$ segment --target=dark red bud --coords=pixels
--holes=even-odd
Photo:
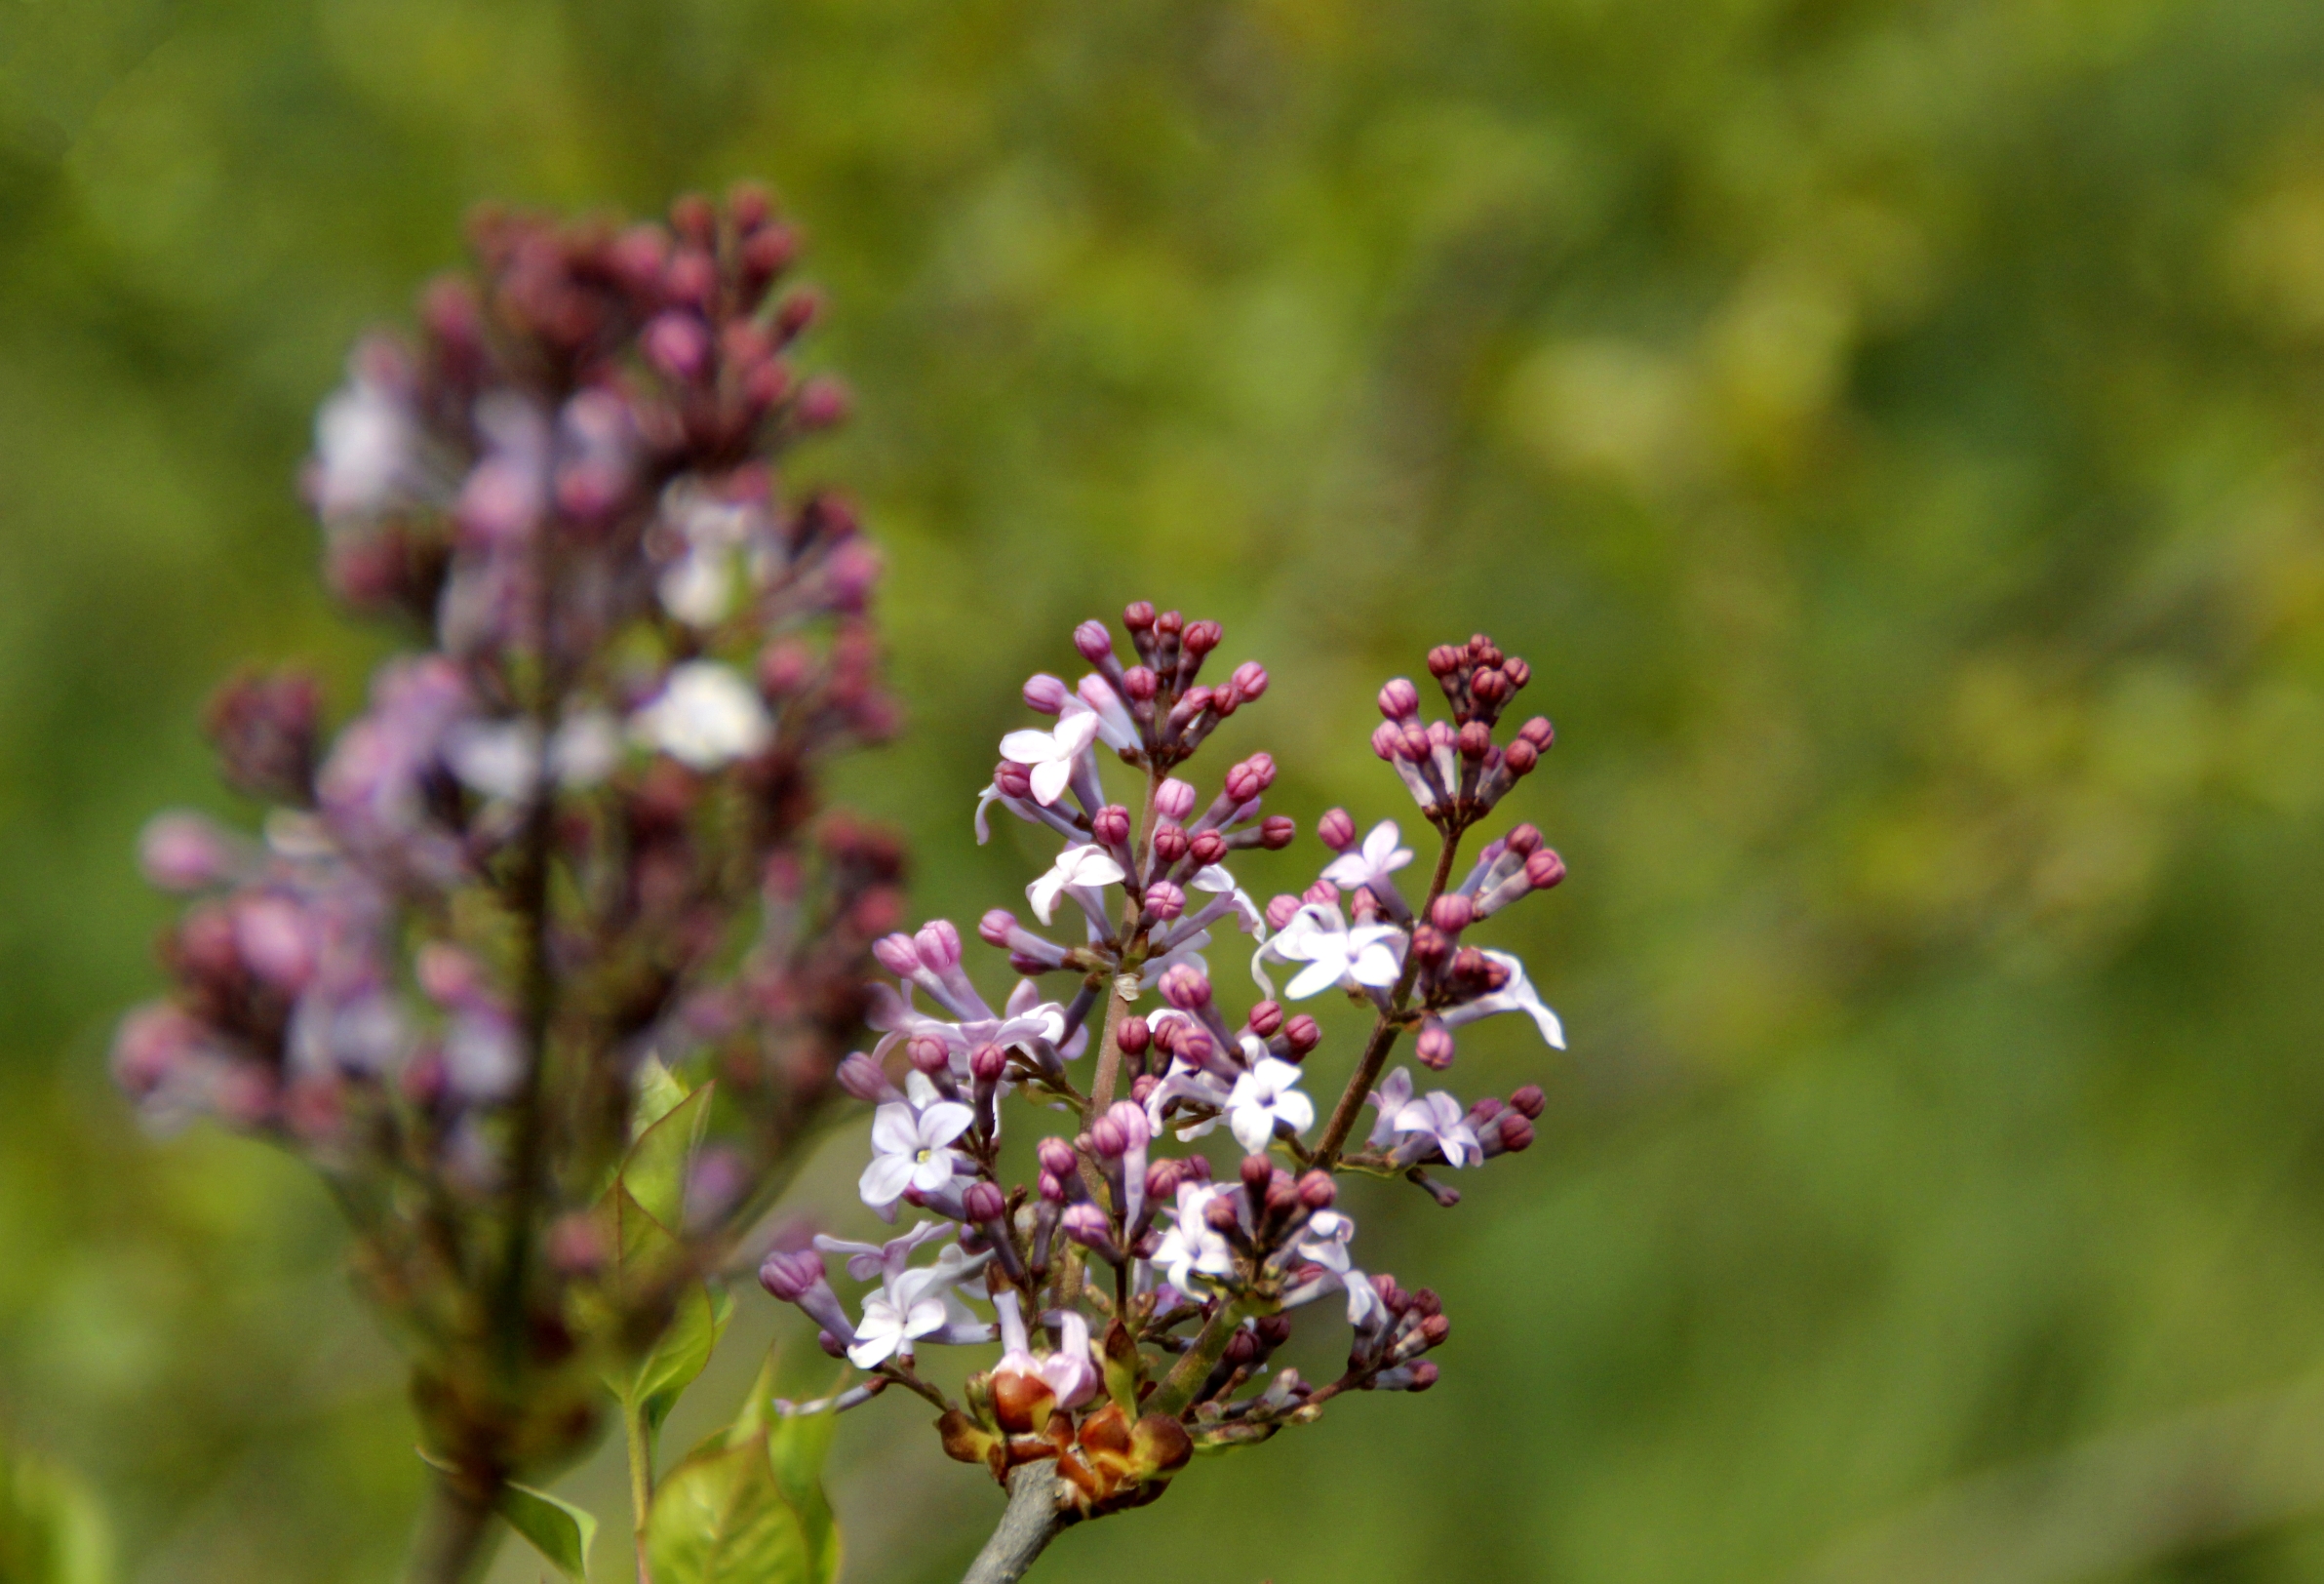
[[[1321,1170],[1311,1170],[1298,1178],[1298,1190],[1301,1203],[1313,1211],[1329,1208],[1336,1200],[1336,1186],[1330,1174]]]
[[[1423,1360],[1411,1365],[1411,1383],[1407,1390],[1415,1393],[1426,1391],[1435,1385],[1440,1377],[1438,1366],[1431,1361]]]
[[[1534,717],[1526,722],[1519,730],[1518,736],[1533,745],[1536,750],[1545,751],[1554,744],[1555,733],[1551,722],[1546,717]]]
[[[1204,619],[1190,623],[1184,631],[1181,642],[1186,653],[1199,657],[1205,655],[1217,647],[1223,636],[1223,629],[1218,622]]]
[[[1151,1028],[1144,1017],[1133,1014],[1123,1018],[1117,1027],[1117,1041],[1120,1049],[1126,1054],[1135,1055],[1142,1054],[1151,1043]]]
[[[1535,1130],[1530,1121],[1514,1109],[1502,1114],[1499,1123],[1499,1130],[1504,1150],[1512,1153],[1521,1152],[1531,1146],[1535,1138]]]
[[[1292,1016],[1283,1026],[1283,1037],[1294,1058],[1302,1057],[1317,1047],[1320,1040],[1320,1029],[1312,1017],[1304,1013]]]
[[[1183,629],[1185,624],[1182,613],[1172,610],[1163,612],[1155,617],[1154,628],[1157,635],[1161,637],[1169,637],[1179,634]]]
[[[1430,1316],[1422,1322],[1419,1331],[1426,1345],[1432,1348],[1441,1344],[1449,1334],[1450,1325],[1448,1317],[1438,1313]]]
[[[1532,744],[1522,736],[1510,743],[1504,751],[1504,762],[1512,777],[1521,777],[1531,772],[1538,761],[1538,753]]]
[[[1493,745],[1489,729],[1481,720],[1472,720],[1461,728],[1457,736],[1457,745],[1463,757],[1470,760],[1481,759]]]
[[[1262,820],[1259,827],[1260,846],[1266,851],[1280,851],[1289,846],[1296,838],[1297,828],[1295,820],[1286,815],[1269,815]]]
[[[1271,1037],[1282,1026],[1284,1015],[1280,1004],[1271,1000],[1263,1000],[1252,1007],[1247,1015],[1247,1026],[1262,1038]]]
[[[1150,602],[1140,601],[1126,606],[1123,614],[1123,625],[1133,633],[1146,630],[1154,626],[1156,621],[1155,608]]]
[[[1113,654],[1111,632],[1101,620],[1089,619],[1078,624],[1073,635],[1073,641],[1078,652],[1091,664],[1098,664]]]
[[[1264,1153],[1244,1156],[1240,1165],[1240,1175],[1245,1190],[1254,1196],[1263,1194],[1275,1175],[1276,1168],[1272,1160]]]
[[[980,1083],[996,1083],[1004,1076],[1006,1066],[1006,1051],[996,1044],[987,1043],[979,1046],[970,1053],[969,1064],[971,1076]]]
[[[1148,666],[1138,665],[1127,668],[1123,674],[1123,693],[1134,702],[1146,702],[1152,700],[1159,691],[1159,680],[1157,674]]]
[[[1154,853],[1165,863],[1175,863],[1185,856],[1190,848],[1190,840],[1182,826],[1164,824],[1156,833],[1153,840]]]
[[[1514,1091],[1509,1098],[1511,1108],[1529,1121],[1537,1119],[1542,1115],[1546,1105],[1546,1095],[1539,1086],[1527,1085]]]
[[[1520,858],[1527,857],[1542,846],[1543,839],[1539,829],[1528,822],[1514,828],[1505,839],[1506,850]]]
[[[1005,1198],[999,1187],[992,1182],[980,1180],[971,1184],[965,1191],[963,1199],[964,1210],[968,1220],[979,1223],[989,1223],[1000,1219],[1005,1212]]]
[[[1196,835],[1189,842],[1188,851],[1198,863],[1205,866],[1216,863],[1224,856],[1227,851],[1226,839],[1214,830],[1206,830]]]
[[[1432,675],[1440,679],[1459,669],[1467,658],[1462,651],[1451,646],[1440,645],[1432,649],[1427,657],[1427,665]]]

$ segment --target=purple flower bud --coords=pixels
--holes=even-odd
[[[1059,1174],[1044,1170],[1039,1175],[1037,1186],[1038,1195],[1045,1204],[1056,1205],[1064,1204],[1069,1196],[1065,1181]]]
[[[1464,759],[1473,761],[1481,759],[1493,746],[1490,729],[1480,720],[1472,720],[1462,726],[1456,735],[1456,746]]]
[[[1449,1067],[1455,1055],[1455,1043],[1453,1034],[1440,1023],[1432,1022],[1421,1031],[1416,1041],[1416,1053],[1419,1060],[1432,1069],[1440,1071]]]
[[[1332,851],[1344,851],[1356,843],[1357,831],[1353,818],[1343,808],[1333,808],[1325,812],[1319,821],[1317,831],[1318,838]]]
[[[982,1225],[998,1221],[1005,1212],[1005,1197],[998,1186],[989,1181],[979,1180],[968,1185],[963,1196],[963,1206],[966,1220]]]
[[[1198,799],[1197,791],[1193,785],[1176,777],[1164,778],[1156,794],[1154,807],[1158,815],[1164,819],[1182,822],[1195,809]]]
[[[1177,1188],[1182,1181],[1188,1180],[1189,1174],[1186,1162],[1172,1158],[1162,1158],[1150,1163],[1146,1177],[1146,1197],[1150,1203],[1166,1203],[1174,1197]]]
[[[1388,721],[1374,729],[1370,740],[1371,746],[1378,759],[1394,762],[1400,754],[1401,729],[1396,722]]]
[[[1191,845],[1188,835],[1180,825],[1164,823],[1155,834],[1153,842],[1154,852],[1163,863],[1175,863],[1185,856]]]
[[[993,909],[986,912],[978,922],[979,938],[992,947],[1006,947],[1011,933],[1017,927],[1017,922],[1011,913],[1004,909]]]
[[[1272,931],[1280,931],[1288,925],[1303,904],[1299,896],[1283,893],[1272,897],[1266,906],[1265,917],[1268,928]]]
[[[1070,1206],[1064,1211],[1059,1223],[1066,1236],[1083,1247],[1101,1251],[1112,1247],[1111,1229],[1106,1213],[1094,1204],[1085,1202]]]
[[[865,1052],[853,1052],[844,1058],[837,1069],[836,1078],[840,1088],[851,1097],[869,1103],[880,1103],[895,1096],[896,1092],[878,1063]]]
[[[1238,804],[1244,803],[1261,795],[1275,780],[1276,768],[1271,756],[1260,752],[1231,768],[1225,781],[1225,792]]]
[[[1060,1177],[1070,1176],[1076,1170],[1077,1157],[1071,1145],[1061,1138],[1051,1136],[1043,1138],[1037,1148],[1037,1158],[1043,1170]]]
[[[1128,1149],[1128,1141],[1122,1129],[1109,1115],[1101,1117],[1090,1129],[1087,1135],[1091,1152],[1102,1160],[1117,1160]]]
[[[1248,1012],[1246,1022],[1251,1031],[1263,1038],[1271,1037],[1281,1028],[1284,1014],[1280,1004],[1271,1000],[1264,1000],[1255,1004]]]
[[[1152,1042],[1152,1027],[1143,1016],[1131,1014],[1123,1017],[1117,1027],[1116,1034],[1118,1046],[1126,1055],[1141,1055]]]
[[[1332,906],[1338,902],[1341,894],[1336,885],[1326,880],[1319,880],[1308,888],[1301,897],[1303,903]]]
[[[1099,810],[1091,823],[1092,836],[1098,843],[1111,847],[1118,847],[1127,844],[1130,832],[1130,818],[1127,809],[1120,805],[1107,805]]]
[[[1006,1051],[996,1044],[986,1043],[975,1048],[969,1055],[969,1067],[972,1078],[981,1084],[995,1084],[1004,1076],[1006,1066]]]
[[[1209,1004],[1212,998],[1212,989],[1205,975],[1190,964],[1177,964],[1162,973],[1159,986],[1162,996],[1168,1005],[1184,1011],[1194,1011]]]
[[[874,942],[873,953],[880,966],[900,978],[909,978],[921,969],[920,955],[913,936],[898,931]]]
[[[912,1037],[907,1043],[907,1052],[912,1065],[919,1071],[931,1076],[949,1068],[949,1051],[944,1042],[935,1036],[923,1034]]]
[[[1297,1187],[1300,1203],[1312,1211],[1329,1208],[1336,1200],[1336,1186],[1329,1172],[1310,1169],[1297,1180]]]
[[[1159,678],[1152,669],[1143,664],[1125,669],[1123,678],[1123,692],[1127,698],[1135,703],[1149,702],[1156,697],[1160,690]]]
[[[1266,816],[1261,822],[1258,830],[1259,846],[1268,851],[1280,851],[1289,846],[1296,837],[1296,821],[1289,816],[1278,814]]]
[[[776,1249],[767,1255],[760,1268],[759,1277],[763,1287],[779,1301],[796,1302],[815,1286],[825,1281],[825,1269],[820,1255],[807,1250],[788,1251]]]
[[[1231,1198],[1222,1196],[1209,1202],[1204,1211],[1204,1222],[1211,1230],[1222,1233],[1231,1234],[1240,1229],[1241,1221],[1240,1213]]]
[[[833,377],[825,376],[810,380],[801,392],[795,410],[796,420],[804,430],[819,430],[835,426],[847,417],[851,404],[846,386]]]
[[[163,891],[187,892],[209,888],[230,879],[241,864],[233,839],[206,818],[185,812],[160,815],[146,826],[139,840],[139,863],[148,882]]]
[[[1502,845],[1506,851],[1521,859],[1529,856],[1543,845],[1543,837],[1538,828],[1528,822],[1514,828],[1503,841]]]
[[[1408,724],[1398,734],[1395,750],[1397,757],[1413,764],[1425,764],[1432,756],[1430,732]],[[1440,727],[1444,723],[1433,723]]]
[[[962,960],[962,942],[956,927],[948,920],[939,919],[925,925],[914,937],[919,959],[931,972],[942,973],[959,967]]]
[[[1529,1121],[1539,1119],[1546,1107],[1546,1097],[1540,1086],[1528,1085],[1514,1091],[1509,1098],[1511,1108]]]
[[[1552,723],[1546,717],[1533,717],[1519,729],[1518,737],[1531,744],[1536,751],[1547,751],[1555,742],[1555,733]]]
[[[1449,892],[1437,898],[1430,908],[1430,922],[1438,930],[1448,934],[1457,934],[1475,921],[1474,905],[1468,896],[1455,892]]]
[[[1143,1107],[1130,1101],[1118,1101],[1109,1108],[1102,1120],[1112,1123],[1122,1133],[1125,1141],[1125,1150],[1141,1148],[1151,1140],[1152,1134]]]
[[[1068,698],[1073,696],[1067,686],[1061,679],[1046,673],[1037,673],[1023,685],[1022,698],[1027,707],[1041,714],[1052,716],[1060,714]]]
[[[1157,881],[1146,889],[1141,897],[1144,908],[1161,921],[1174,920],[1183,914],[1186,903],[1185,893],[1179,887],[1169,881]]]
[[[1419,708],[1419,695],[1415,685],[1408,679],[1397,678],[1384,685],[1377,697],[1378,709],[1389,722],[1400,724],[1416,715]]]
[[[1285,1023],[1282,1034],[1294,1060],[1302,1058],[1320,1043],[1320,1030],[1314,1018],[1306,1014],[1296,1014]]]
[[[1087,662],[1098,665],[1113,655],[1113,646],[1110,632],[1105,623],[1094,618],[1079,623],[1073,634],[1073,641],[1077,650]]]
[[[317,949],[314,927],[302,910],[286,896],[259,894],[239,898],[234,907],[235,941],[242,960],[254,976],[285,994],[295,996],[305,987],[315,970]]]
[[[1032,789],[1029,770],[1024,766],[1008,761],[1003,761],[996,766],[994,772],[994,785],[1003,796],[1022,801],[1032,797]]]
[[[1245,1192],[1255,1197],[1264,1194],[1277,1169],[1271,1158],[1261,1152],[1245,1156],[1240,1164],[1240,1175]]]
[[[646,328],[642,345],[648,359],[659,372],[676,380],[689,381],[698,378],[704,371],[710,351],[709,334],[698,318],[687,312],[669,311],[656,316]]]
[[[1512,1153],[1522,1152],[1534,1142],[1535,1130],[1530,1121],[1514,1109],[1501,1115],[1498,1126],[1503,1150]]]
[[[1532,744],[1520,736],[1511,743],[1504,752],[1503,763],[1508,772],[1513,778],[1521,777],[1530,773],[1538,762],[1538,753]]]
[[[1562,858],[1553,850],[1544,848],[1533,851],[1525,859],[1524,872],[1527,882],[1536,890],[1549,890],[1559,884],[1565,876],[1566,871]]]
[[[1124,627],[1134,634],[1144,632],[1153,627],[1157,620],[1155,608],[1150,602],[1138,601],[1125,607],[1122,619]]]

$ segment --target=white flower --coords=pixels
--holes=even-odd
[[[1222,865],[1210,864],[1200,869],[1190,880],[1193,889],[1221,897],[1239,916],[1242,931],[1247,934],[1264,934],[1264,912]],[[1205,921],[1219,904],[1211,904],[1201,911]]]
[[[1547,1044],[1557,1049],[1566,1049],[1561,1023],[1555,1011],[1545,1006],[1531,985],[1520,960],[1508,952],[1486,950],[1483,957],[1508,969],[1509,978],[1502,989],[1442,1011],[1439,1018],[1447,1028],[1455,1028],[1490,1015],[1519,1010],[1531,1016]]]
[[[1185,1294],[1196,1290],[1191,1285],[1194,1275],[1222,1276],[1233,1274],[1234,1250],[1224,1235],[1210,1228],[1205,1217],[1210,1203],[1229,1190],[1225,1184],[1181,1183],[1177,1190],[1173,1223],[1165,1232],[1151,1263],[1166,1270],[1170,1286]]]
[[[1315,1212],[1303,1230],[1294,1250],[1299,1256],[1323,1268],[1327,1275],[1313,1290],[1318,1293],[1335,1285],[1347,1294],[1349,1323],[1363,1330],[1376,1314],[1384,1315],[1385,1308],[1366,1274],[1354,1266],[1347,1248],[1357,1229],[1352,1219],[1340,1211],[1325,1209]],[[1296,1299],[1313,1294],[1291,1294]]]
[[[531,796],[538,767],[538,730],[530,719],[516,718],[497,721],[471,720],[459,723],[447,731],[444,747],[445,760],[461,783],[489,797],[517,801]],[[611,717],[602,711],[584,710],[568,717],[550,740],[550,774],[558,785],[576,789],[597,783],[610,772],[619,752],[619,733]]]
[[[1260,946],[1252,960],[1253,978],[1272,995],[1273,986],[1258,965],[1267,958],[1307,964],[1284,990],[1286,999],[1305,999],[1343,981],[1373,988],[1392,986],[1400,974],[1404,938],[1402,931],[1385,923],[1350,928],[1335,904],[1312,903],[1301,908],[1284,929]]]
[[[1000,746],[1004,759],[1028,767],[1034,798],[1042,805],[1053,804],[1069,784],[1077,759],[1087,750],[1099,733],[1100,723],[1096,713],[1074,712],[1065,716],[1053,730],[1025,729],[1006,733]]]
[[[1349,891],[1376,881],[1386,881],[1391,872],[1409,863],[1414,855],[1411,851],[1398,846],[1399,832],[1395,822],[1383,820],[1369,832],[1359,848],[1345,851],[1321,871],[1321,878]]]
[[[1123,881],[1124,873],[1119,863],[1094,843],[1066,848],[1050,870],[1028,887],[1027,894],[1042,924],[1049,925],[1057,898],[1067,889],[1084,890]]]
[[[1233,1134],[1247,1153],[1261,1153],[1273,1137],[1278,1122],[1287,1124],[1294,1132],[1302,1132],[1315,1122],[1312,1100],[1296,1088],[1301,1070],[1293,1064],[1268,1056],[1237,1078],[1227,1100],[1227,1118]]]
[[[866,1205],[880,1210],[893,1205],[909,1189],[931,1194],[949,1186],[965,1157],[948,1146],[971,1126],[973,1114],[968,1105],[940,1099],[925,1076],[915,1071],[908,1086],[910,1101],[886,1103],[876,1109],[872,1131],[874,1158],[861,1176],[858,1193]]]
[[[412,464],[417,438],[416,424],[407,403],[384,383],[360,372],[324,403],[317,416],[315,431],[316,455],[313,481],[317,510],[328,520],[371,515],[388,506]]]
[[[727,763],[756,754],[769,742],[774,728],[759,695],[734,669],[713,660],[692,660],[674,667],[660,695],[631,717],[631,731],[639,739],[697,771],[712,771]]]
[[[1393,1126],[1399,1149],[1406,1141],[1423,1135],[1435,1141],[1450,1166],[1456,1168],[1480,1164],[1483,1158],[1479,1143],[1466,1117],[1466,1111],[1456,1096],[1445,1090],[1436,1090],[1420,1098],[1409,1100],[1394,1113]]]
[[[913,1340],[926,1337],[961,1342],[989,1338],[991,1332],[953,1295],[956,1286],[983,1297],[981,1272],[991,1255],[965,1256],[957,1244],[947,1245],[933,1265],[911,1270],[906,1263],[914,1248],[943,1231],[936,1223],[922,1222],[908,1234],[877,1246],[818,1236],[814,1241],[819,1249],[848,1253],[848,1274],[860,1280],[879,1274],[883,1287],[864,1298],[864,1320],[847,1353],[857,1367],[870,1368],[896,1353],[910,1358]]]

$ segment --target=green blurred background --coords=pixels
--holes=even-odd
[[[683,186],[766,177],[804,222],[835,309],[815,354],[853,382],[860,416],[795,470],[855,491],[891,559],[890,630],[914,733],[847,773],[850,793],[913,830],[922,910],[968,918],[1025,884],[1038,843],[970,844],[967,813],[1029,670],[1068,663],[1070,622],[1144,596],[1216,617],[1276,687],[1229,736],[1282,763],[1281,806],[1406,817],[1410,806],[1364,745],[1376,683],[1478,627],[1529,658],[1561,744],[1511,806],[1548,830],[1574,878],[1507,920],[1574,1048],[1556,1057],[1518,1018],[1464,1041],[1464,1089],[1540,1079],[1553,1097],[1535,1151],[1478,1175],[1450,1215],[1411,1194],[1360,1197],[1369,1264],[1440,1288],[1456,1327],[1436,1392],[1346,1403],[1317,1427],[1190,1473],[1160,1505],[1064,1537],[1043,1576],[1154,1580],[2297,1580],[2324,1566],[2324,11],[2304,0],[0,0],[0,1421],[96,1487],[134,1584],[390,1578],[421,1479],[392,1358],[346,1294],[330,1208],[295,1167],[208,1129],[150,1143],[108,1089],[102,1054],[117,1010],[156,986],[133,837],[157,806],[219,808],[194,718],[235,659],[318,656],[344,706],[388,637],[341,624],[321,596],[293,475],[348,340],[459,254],[459,216],[479,198],[652,210]],[[915,1406],[884,1400],[845,1423],[837,1483],[855,1584],[954,1578],[998,1504],[975,1471],[943,1463]],[[697,1409],[729,1408],[777,1317],[754,1291]],[[611,1519],[599,1576],[620,1577],[620,1473],[605,1455],[563,1484]],[[813,1170],[802,1198],[846,1217],[853,1143]],[[1311,842],[1248,865],[1255,890],[1295,888],[1320,855]]]

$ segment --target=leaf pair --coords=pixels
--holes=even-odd
[[[503,1486],[495,1502],[495,1511],[571,1584],[587,1584],[586,1559],[599,1524],[591,1513],[545,1491],[513,1483]],[[450,1475],[453,1466],[430,1454],[423,1446],[417,1454],[432,1467]]]

